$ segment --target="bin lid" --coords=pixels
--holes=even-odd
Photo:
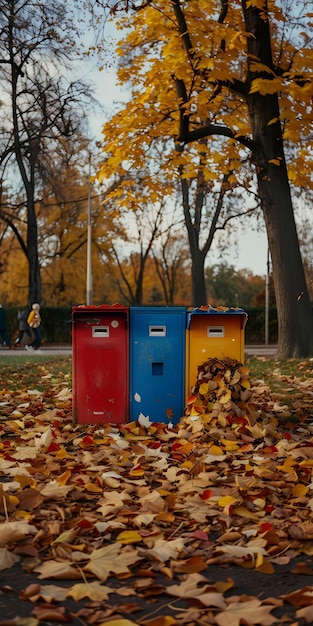
[[[121,313],[129,313],[129,307],[118,304],[120,303],[116,303],[112,305],[103,304],[101,305],[78,305],[72,307],[72,315],[78,312],[80,313],[93,314],[97,314],[106,312]]]
[[[193,315],[219,315],[223,316],[228,315],[240,315],[244,320],[244,325],[245,325],[248,317],[247,313],[241,308],[235,307],[225,307],[223,306],[213,307],[210,305],[206,306],[202,306],[187,310],[187,329],[189,329],[191,321]]]

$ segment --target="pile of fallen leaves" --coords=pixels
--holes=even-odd
[[[221,425],[226,426],[230,421],[234,415],[239,417],[245,415],[247,410],[246,402],[252,397],[249,369],[234,359],[229,358],[222,360],[215,358],[211,358],[199,366],[197,380],[192,394],[188,400],[186,410],[186,415],[204,415],[208,416],[210,420],[217,417]]]
[[[313,433],[312,402],[306,395],[305,410],[294,409],[277,401],[263,381],[251,381],[248,369],[236,361],[212,359],[201,366],[192,397],[179,424],[151,423],[147,416],[118,428],[113,425],[86,426],[73,424],[71,417],[71,390],[56,385],[47,392],[23,389],[18,392],[3,391],[0,396],[2,418],[0,426],[0,567],[2,578],[12,569],[32,575],[32,583],[19,592],[20,601],[29,602],[29,620],[11,620],[10,624],[32,626],[49,622],[115,626],[157,626],[214,624],[218,626],[261,625],[284,623],[292,611],[297,624],[311,623],[313,619],[313,586],[307,585],[284,594],[269,588],[265,598],[257,594],[235,594],[236,578],[230,571],[246,572],[247,580],[266,574],[270,588],[272,579],[282,567],[290,567],[290,573],[306,575],[311,582],[313,574],[308,561],[313,554]],[[3,585],[1,594],[10,593]]]

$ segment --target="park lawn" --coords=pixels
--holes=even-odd
[[[32,389],[36,388],[40,391],[44,391],[56,385],[65,385],[71,387],[72,371],[72,357],[67,355],[59,355],[55,356],[30,354],[26,353],[25,355],[0,356],[0,391],[6,389],[12,391],[16,391],[22,389]]]
[[[72,357],[67,355],[30,355],[26,353],[25,355],[0,356],[0,391],[5,389],[16,391],[22,388],[30,389],[35,388],[42,391],[56,385],[65,385],[71,388],[72,384]],[[291,409],[294,402],[297,406],[300,401],[312,401],[313,386],[312,382],[313,374],[313,358],[301,359],[290,359],[283,361],[274,358],[258,357],[250,357],[244,362],[250,371],[251,381],[264,381],[264,384],[269,386],[272,394],[279,400],[283,399]]]
[[[258,624],[263,625],[292,623],[302,626],[311,622],[312,610],[312,524],[313,425],[312,360],[248,359],[241,371],[250,370],[251,398],[238,400],[247,410],[246,416],[240,411],[228,415],[188,414],[173,428],[143,419],[117,427],[111,424],[74,424],[72,418],[71,356],[19,355],[0,357],[0,555],[2,624],[22,624],[21,616],[29,619],[25,624],[62,623],[125,626],[184,626]],[[247,379],[243,378],[244,399],[250,388]]]

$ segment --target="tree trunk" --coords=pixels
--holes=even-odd
[[[202,251],[198,248],[193,248],[190,245],[192,264],[192,305],[196,307],[202,306],[207,304],[207,294],[206,287],[204,266],[205,260],[205,256]]]
[[[192,221],[189,194],[189,188],[187,180],[181,177],[181,184],[183,204],[184,219],[188,235],[188,239],[191,259],[192,263],[192,305],[197,306],[206,305],[207,296],[204,266],[206,257],[206,253],[200,247],[199,240],[201,221],[201,217],[203,205],[203,193],[197,195],[195,199],[196,208],[195,209],[195,217]]]
[[[12,95],[12,110],[14,145],[14,150],[18,167],[27,197],[27,248],[28,270],[28,304],[30,308],[34,302],[41,303],[41,279],[38,252],[37,223],[37,218],[35,210],[35,167],[36,157],[38,154],[37,149],[35,154],[30,150],[28,158],[29,164],[29,174],[25,166],[25,155],[23,155],[24,144],[20,136],[18,109],[18,91],[17,87],[20,70],[15,64],[14,57],[13,28],[11,23],[10,48]]]
[[[278,318],[278,348],[277,357],[282,358],[290,358],[305,357],[313,353],[313,333],[312,314],[300,251],[293,210],[284,152],[278,98],[276,93],[262,96],[259,92],[249,94],[247,100],[256,150],[253,156],[256,164],[259,194],[261,198],[272,262]],[[253,36],[247,38],[248,58],[253,59],[257,58],[268,67],[273,69],[269,23],[256,8],[247,8],[245,0],[243,0],[244,13],[247,32],[252,33]],[[248,87],[250,92],[252,80],[261,75],[248,72]]]
[[[28,300],[29,308],[34,302],[41,303],[41,277],[38,253],[37,222],[33,198],[28,198],[27,207],[27,237],[28,259],[28,268],[29,274],[28,283],[29,285]]]

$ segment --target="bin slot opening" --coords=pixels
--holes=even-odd
[[[165,337],[166,335],[166,325],[162,326],[164,325],[159,326],[159,325],[153,325],[149,326],[149,336],[153,337]]]
[[[99,324],[100,323],[100,319],[96,318],[84,318],[83,321],[84,321],[88,324],[86,325],[90,325]]]
[[[93,326],[92,329],[92,337],[109,337],[110,333],[109,332],[109,326]]]
[[[153,362],[152,365],[152,375],[155,376],[159,376],[163,375],[163,362]]]
[[[211,338],[214,337],[224,337],[224,326],[208,326],[207,329],[207,336]]]

